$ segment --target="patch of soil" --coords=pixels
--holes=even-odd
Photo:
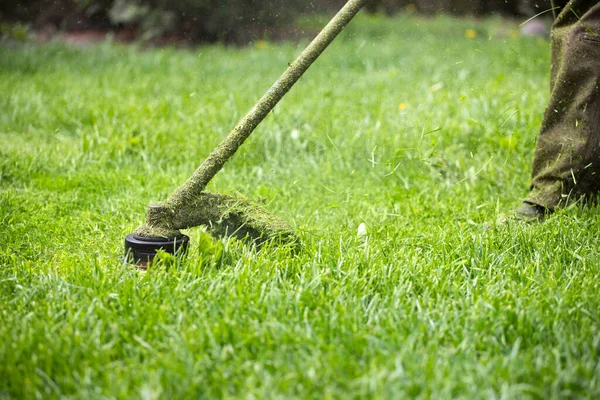
[[[36,31],[36,39],[40,42],[46,42],[52,40],[58,40],[76,46],[83,46],[97,44],[110,39],[122,43],[130,43],[137,39],[137,33],[133,30],[88,30],[60,31],[59,31],[50,27]]]

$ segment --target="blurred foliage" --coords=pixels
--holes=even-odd
[[[367,8],[372,12],[384,12],[388,14],[392,14],[400,11],[417,12],[425,14],[431,14],[443,12],[448,13],[464,15],[481,15],[495,13],[501,13],[506,15],[521,16],[532,16],[550,8],[550,0],[371,0]]]
[[[0,20],[31,23],[34,29],[55,29],[71,31],[82,30],[133,30],[141,40],[159,37],[169,37],[190,42],[209,41],[244,42],[262,38],[275,29],[286,29],[295,16],[334,10],[345,4],[343,0],[178,0],[19,0],[0,2]],[[391,14],[402,11],[429,14],[442,12],[478,15],[499,12],[506,14],[531,16],[549,8],[549,0],[371,0],[366,8],[370,12],[382,12]]]
[[[24,24],[18,23],[14,24],[0,23],[0,38],[4,39],[6,38],[15,40],[20,41],[24,41],[28,38],[30,33],[27,25],[22,25]]]
[[[10,21],[23,21],[32,23],[35,28],[52,28],[68,30],[105,29],[134,29],[145,39],[165,34],[172,35],[191,41],[245,41],[249,34],[256,36],[264,35],[265,29],[285,26],[297,14],[316,8],[311,0],[298,0],[291,2],[284,0],[180,0],[176,1],[164,0],[19,0],[15,2],[0,2],[0,19]]]

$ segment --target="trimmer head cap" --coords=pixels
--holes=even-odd
[[[171,254],[176,255],[185,253],[189,244],[189,236],[183,235],[173,238],[151,237],[144,237],[132,234],[126,236],[125,241],[125,262],[135,264],[141,269],[146,269],[148,265],[152,263],[159,249]]]

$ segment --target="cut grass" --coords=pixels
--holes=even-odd
[[[600,397],[600,256],[598,251],[600,216],[596,208],[565,210],[539,225],[491,226],[498,213],[514,207],[526,192],[535,138],[547,96],[549,44],[512,37],[500,21],[396,18],[389,20],[361,16],[320,58],[212,183],[209,190],[259,199],[297,228],[305,247],[300,253],[268,246],[257,253],[235,241],[214,242],[200,229],[189,230],[193,243],[188,257],[179,263],[165,257],[151,273],[141,273],[120,264],[124,237],[142,222],[147,204],[164,199],[181,184],[302,48],[291,43],[243,48],[209,46],[183,51],[168,49],[142,50],[110,44],[79,49],[51,44],[0,48],[0,398],[125,398],[256,397],[341,398],[364,397],[505,398]],[[356,236],[361,222],[367,224],[367,236]],[[464,38],[466,28],[479,32],[475,39]]]

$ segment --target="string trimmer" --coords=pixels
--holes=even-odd
[[[349,0],[346,4],[322,30],[255,105],[200,166],[188,180],[171,194],[166,202],[149,205],[146,216],[146,223],[125,238],[126,259],[141,265],[151,262],[159,249],[172,253],[185,250],[190,239],[179,230],[205,225],[210,233],[216,236],[233,236],[259,244],[266,241],[297,242],[297,236],[290,226],[283,220],[268,213],[252,203],[230,196],[205,192],[206,186],[250,135],[259,124],[349,22],[368,0]]]

